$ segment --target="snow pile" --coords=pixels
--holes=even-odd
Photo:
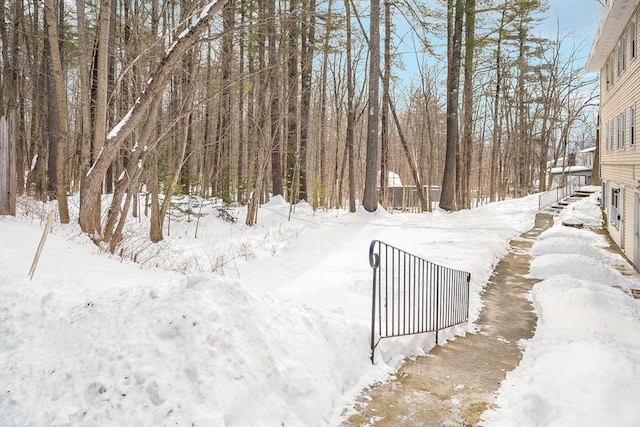
[[[368,324],[248,291],[237,280],[207,275],[182,276],[171,273],[151,272],[91,254],[85,246],[79,248],[55,236],[50,236],[46,249],[57,256],[55,263],[44,255],[33,282],[26,279],[29,257],[3,256],[0,278],[0,385],[0,409],[4,426],[51,425],[220,425],[278,425],[325,425],[363,385],[387,373],[384,366],[372,368],[368,362]],[[23,225],[1,223],[2,237],[11,241],[37,241],[37,230]]]
[[[592,200],[587,199],[571,205],[573,209],[556,219],[556,225],[542,234],[531,250],[535,257],[530,272],[531,276],[544,280],[533,287],[532,298],[539,319],[534,337],[528,342],[520,366],[508,374],[497,394],[497,408],[484,413],[485,426],[515,425],[640,426],[640,303],[622,290],[629,288],[640,288],[640,276],[623,277],[612,265],[623,265],[623,259],[606,251],[607,244],[604,237],[588,230],[563,227],[561,223],[566,217],[580,211],[580,219],[589,224],[597,224],[601,213]]]
[[[559,213],[557,220],[560,222],[564,221],[577,222],[582,222],[585,226],[592,227],[600,227],[603,223],[602,211],[600,209],[597,205],[600,192],[600,187],[595,186],[585,187],[588,190],[595,191],[591,195],[574,203],[572,203]]]
[[[471,311],[475,317],[482,305],[480,294],[495,264],[508,249],[508,241],[532,225],[537,203],[535,196],[455,213],[403,214],[332,211],[314,211],[305,202],[292,207],[277,197],[261,208],[256,227],[220,218],[214,206],[177,201],[162,244],[143,247],[148,226],[144,217],[132,220],[126,233],[129,254],[145,266],[101,253],[73,225],[54,225],[32,282],[26,276],[43,229],[37,211],[18,219],[0,218],[0,291],[0,411],[3,426],[93,425],[310,426],[337,425],[363,387],[388,379],[395,366],[406,357],[427,352],[434,345],[430,336],[387,342],[385,351],[374,366],[370,360],[371,270],[367,261],[370,240],[380,239],[441,264],[472,272]],[[231,217],[244,218],[243,208],[230,208]],[[475,326],[468,324],[457,328],[460,333]]]

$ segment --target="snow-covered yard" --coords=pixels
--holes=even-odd
[[[190,205],[191,212],[206,214],[198,219],[192,214],[173,215],[168,238],[156,245],[145,244],[146,223],[131,220],[123,253],[138,263],[100,252],[74,225],[54,225],[32,281],[27,276],[43,227],[44,215],[25,211],[18,218],[0,217],[0,425],[5,426],[123,425],[270,426],[336,426],[359,392],[374,382],[388,380],[401,359],[428,351],[431,341],[422,337],[385,344],[384,357],[372,366],[369,357],[371,271],[367,260],[370,240],[380,239],[439,264],[471,272],[471,322],[476,319],[482,307],[481,291],[510,240],[533,225],[538,199],[534,196],[459,212],[422,214],[315,211],[302,202],[293,209],[279,197],[261,208],[256,227],[243,225],[244,208],[228,210],[239,222],[224,221],[213,206]],[[532,275],[543,280],[531,293],[539,318],[536,334],[528,343],[521,366],[508,375],[497,396],[500,407],[484,416],[488,425],[610,424],[640,425],[640,304],[620,289],[640,287],[639,276],[623,276],[614,268],[625,261],[604,250],[605,238],[588,230],[571,230],[558,225],[544,233],[533,249]],[[564,215],[577,215],[598,225],[599,211],[592,199],[573,204]],[[458,333],[473,329],[473,323],[457,327]]]

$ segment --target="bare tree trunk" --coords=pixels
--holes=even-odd
[[[384,48],[384,73],[382,79],[383,92],[382,97],[381,118],[380,123],[381,129],[380,133],[381,153],[381,161],[379,185],[380,189],[380,202],[383,206],[387,206],[388,198],[387,192],[388,190],[389,154],[390,136],[389,123],[390,93],[389,81],[391,77],[391,39],[392,35],[391,14],[391,0],[384,0],[384,23],[385,27]]]
[[[371,0],[370,34],[369,43],[370,54],[369,65],[368,117],[367,128],[365,179],[363,202],[363,207],[369,212],[373,212],[377,210],[378,201],[376,183],[377,185],[378,153],[379,107],[379,94],[380,36],[379,32],[380,18],[380,4],[379,0]]]
[[[247,159],[246,117],[245,110],[246,99],[245,80],[245,58],[249,56],[246,51],[246,39],[244,31],[239,38],[239,46],[238,59],[239,65],[238,114],[239,118],[238,135],[237,180],[237,201],[242,204],[246,203],[246,197],[247,175],[246,169]],[[240,28],[244,28],[247,22],[246,15],[248,14],[245,12],[240,14]],[[246,0],[240,0],[240,8],[246,11]]]
[[[111,12],[111,2],[114,0],[105,0],[101,3],[98,27],[97,49],[95,52],[95,67],[93,71],[95,89],[92,95],[92,104],[94,108],[92,120],[94,124],[93,130],[92,147],[92,162],[95,162],[100,155],[103,146],[106,133],[106,123],[108,103],[108,46]]]
[[[0,116],[0,215],[16,215],[17,177],[16,146],[18,145],[16,139],[16,108],[10,104],[6,108]]]
[[[449,59],[447,81],[447,137],[445,166],[442,183],[440,200],[439,204],[440,208],[450,211],[456,210],[456,157],[458,142],[458,114],[459,76],[461,57],[461,42],[463,11],[463,0],[449,0],[449,14],[453,14],[453,25],[449,25],[449,34],[451,38],[451,49],[448,56]]]
[[[248,123],[248,167],[247,174],[248,178],[247,199],[247,213],[245,219],[245,224],[251,226],[255,224],[257,220],[258,207],[260,203],[260,196],[263,189],[266,170],[270,160],[269,156],[260,157],[262,152],[269,152],[263,148],[272,146],[268,132],[262,129],[269,129],[269,124],[267,114],[268,107],[265,92],[269,84],[269,74],[265,68],[265,52],[266,34],[264,21],[266,10],[266,1],[259,1],[257,19],[259,23],[255,24],[256,34],[252,35],[256,40],[256,44],[253,49],[249,48],[248,70],[253,82],[250,87],[247,109]]]
[[[277,52],[276,49],[275,0],[268,0],[267,17],[268,51],[268,67],[270,71],[269,88],[271,99],[270,125],[272,146],[271,153],[272,187],[272,195],[283,195],[281,145],[281,141],[279,137],[280,129],[280,116],[279,81],[278,76],[279,72]]]
[[[300,0],[290,0],[290,4],[289,15],[286,21],[287,33],[287,111],[286,160],[286,185],[287,195],[290,202],[294,203],[298,201],[297,196],[298,191],[295,185],[295,177],[298,166],[299,157],[298,146],[298,89],[299,85],[298,60],[298,46],[297,42],[298,36],[297,8]]]
[[[473,153],[473,105],[474,99],[473,80],[475,67],[474,62],[475,32],[475,0],[467,0],[465,8],[465,48],[463,108],[464,115],[463,124],[462,151],[462,164],[463,168],[462,177],[462,185],[460,199],[461,207],[467,209],[471,207],[470,183],[471,171],[471,165]]]
[[[92,96],[93,106],[94,106],[92,119],[93,125],[92,148],[92,156],[93,168],[100,158],[104,144],[106,132],[106,122],[108,101],[107,94],[108,77],[107,75],[109,22],[111,14],[111,0],[104,0],[101,4],[99,17],[96,59],[93,74],[96,78],[95,87],[95,92]],[[85,177],[81,186],[80,197],[80,214],[79,221],[82,230],[90,235],[93,241],[98,241],[101,237],[101,200],[102,188],[106,173],[111,161],[104,165],[104,171],[100,171],[100,176],[94,175],[95,184],[89,185],[89,175],[94,169],[90,169]]]
[[[526,143],[526,132],[525,77],[526,68],[527,66],[525,56],[525,44],[527,37],[527,31],[521,22],[518,32],[518,58],[517,62],[518,66],[517,87],[516,97],[517,99],[517,141],[515,149],[516,172],[516,197],[522,197],[525,193],[526,172],[527,164],[525,157]]]
[[[308,0],[308,4],[307,11],[308,15],[304,21],[304,31],[302,35],[301,54],[301,95],[300,130],[299,195],[300,200],[309,201],[307,175],[308,140],[310,112],[311,110],[311,97],[313,62],[315,39],[315,0]]]
[[[206,62],[207,66],[206,71],[205,108],[203,130],[203,139],[202,143],[203,151],[200,166],[201,196],[208,197],[212,195],[212,186],[214,162],[213,161],[213,141],[215,137],[214,133],[211,128],[215,109],[214,84],[212,81],[212,75],[213,61],[210,48],[208,46]]]
[[[231,144],[232,134],[231,117],[232,101],[231,96],[232,74],[233,48],[233,38],[232,29],[234,25],[234,0],[230,0],[223,8],[223,31],[221,44],[222,46],[221,60],[220,101],[218,139],[220,154],[219,172],[221,175],[220,184],[220,196],[225,203],[230,202],[231,167]],[[192,89],[184,88],[189,91],[191,99],[193,98]]]
[[[5,14],[5,0],[0,0],[0,39],[3,41],[2,46],[2,52],[3,64],[2,71],[0,74],[0,117],[5,115],[8,108],[5,104],[5,84],[7,87],[7,91],[9,94],[6,99],[13,103],[16,103],[15,91],[17,91],[17,83],[13,79],[14,75],[12,72],[12,62],[15,62],[17,58],[9,55],[9,49],[11,45],[6,42],[9,40],[8,33],[8,23]],[[13,41],[14,49],[17,43]],[[20,3],[20,1],[16,0],[15,3]],[[16,35],[14,31],[14,40],[15,40]]]
[[[352,37],[351,14],[351,5],[349,0],[345,0],[345,7],[347,31],[346,38],[347,96],[347,117],[346,144],[348,160],[348,176],[349,198],[349,208],[350,212],[356,212],[356,207],[354,150],[355,118],[356,117],[354,103],[355,86],[354,79],[355,79],[352,62]]]
[[[46,186],[46,163],[47,153],[44,134],[46,111],[45,104],[47,79],[44,73],[37,73],[34,78],[34,89],[32,99],[33,106],[31,124],[30,144],[28,148],[28,156],[31,160],[31,164],[28,170],[26,186],[28,194],[36,196],[44,200]],[[46,67],[45,52],[48,48],[46,43],[43,47],[39,44],[34,47],[32,62],[31,65],[36,69],[41,69]]]
[[[11,119],[14,138],[20,135],[26,139],[26,130],[24,109],[26,104],[23,100],[26,96],[21,89],[25,76],[20,73],[23,64],[21,59],[28,55],[28,45],[25,53],[20,40],[26,40],[24,25],[24,7],[23,0],[16,0],[8,4],[8,7],[3,0],[0,3],[0,39],[2,39],[2,67],[0,73],[0,116],[5,115]],[[26,144],[15,144],[15,163],[16,171],[14,192],[10,198],[14,201],[12,210],[15,216],[15,202],[16,192],[22,194],[26,185],[24,177]],[[12,23],[5,14],[8,10],[12,17]],[[35,119],[35,106],[32,110]],[[35,4],[33,10],[38,10]],[[38,79],[32,77],[34,81]]]
[[[51,51],[49,37],[45,34],[45,42],[43,59],[45,62],[44,72],[45,78],[45,105],[43,106],[46,110],[46,126],[44,129],[44,138],[43,145],[46,146],[46,155],[45,160],[47,165],[44,179],[45,179],[46,188],[44,200],[52,200],[56,198],[57,178],[56,172],[57,162],[58,111],[58,107],[56,101],[54,75],[52,69]]]
[[[483,180],[484,170],[484,145],[486,130],[487,119],[488,115],[486,109],[486,103],[483,116],[484,117],[481,135],[480,139],[480,143],[478,146],[478,161],[477,159],[478,164],[477,183],[478,183],[476,197],[476,207],[484,203],[484,193],[485,189]]]
[[[90,99],[91,93],[91,85],[90,70],[87,66],[91,59],[90,50],[92,46],[86,27],[85,8],[85,0],[76,0],[77,21],[78,35],[79,40],[88,41],[85,43],[80,43],[78,47],[81,67],[79,71],[80,89],[81,99]],[[80,181],[83,175],[87,172],[91,162],[91,135],[92,131],[91,126],[91,111],[89,102],[82,102],[80,106],[81,110],[81,124],[79,148],[79,173],[76,180]]]
[[[160,190],[159,188],[158,165],[158,153],[155,151],[150,154],[151,160],[149,170],[149,188],[151,204],[150,217],[150,240],[153,242],[157,242],[161,241],[163,237],[162,230],[162,217],[160,214],[159,194]]]
[[[45,11],[48,37],[51,56],[51,64],[55,86],[55,101],[57,105],[57,132],[55,144],[57,149],[56,168],[56,196],[58,204],[58,209],[61,223],[66,224],[70,221],[67,199],[67,179],[66,175],[67,153],[68,126],[67,103],[65,80],[63,73],[61,57],[59,46],[53,0],[45,0]]]
[[[115,115],[121,113],[116,110],[115,97],[110,95],[114,94],[115,86],[115,32],[117,16],[116,12],[117,8],[117,0],[111,0],[107,50],[107,88],[106,92],[107,96],[107,110],[105,124],[105,131],[116,120]],[[107,170],[104,181],[104,191],[109,194],[113,193],[114,175],[118,172],[113,170],[118,166],[115,163],[117,156],[112,162]]]
[[[495,202],[498,191],[500,143],[501,137],[501,127],[499,123],[500,119],[499,111],[502,75],[501,65],[502,57],[501,59],[502,38],[504,27],[507,4],[506,2],[502,11],[500,25],[498,31],[498,37],[496,51],[496,71],[495,90],[493,106],[493,124],[491,158],[489,180],[489,198],[490,202]]]
[[[333,186],[327,180],[327,146],[328,142],[327,131],[327,85],[328,63],[330,44],[330,35],[329,26],[327,25],[325,31],[322,54],[321,71],[320,105],[319,134],[319,156],[320,172],[319,183],[320,187],[319,191],[321,196],[320,205],[325,207],[329,203],[327,197],[328,189]],[[327,9],[327,14],[329,18],[333,10],[333,0],[328,0]]]

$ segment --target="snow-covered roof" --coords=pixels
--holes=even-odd
[[[571,166],[567,166],[564,170],[564,175],[580,175],[592,172],[592,168],[585,166],[579,166],[573,165]],[[563,167],[554,167],[550,169],[551,175],[559,175],[563,173]]]
[[[579,153],[583,153],[592,152],[596,151],[596,146],[591,147],[587,148],[586,148],[578,152]]]

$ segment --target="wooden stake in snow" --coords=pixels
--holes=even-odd
[[[29,272],[30,279],[31,281],[39,260],[40,256],[48,235],[51,229],[55,213],[52,209],[49,214],[45,228],[42,236],[36,253]]]

